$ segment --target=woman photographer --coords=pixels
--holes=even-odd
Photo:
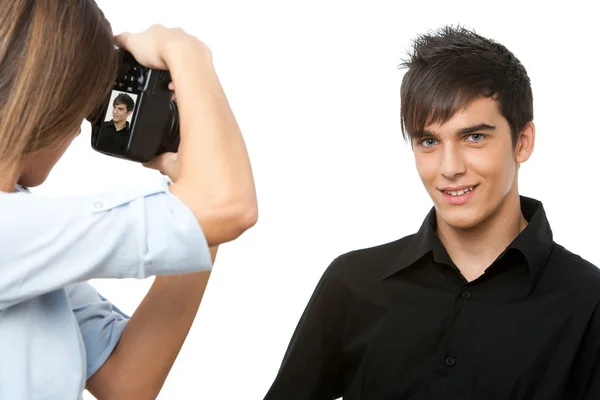
[[[109,24],[93,0],[0,0],[0,272],[0,399],[80,399],[85,388],[99,399],[155,399],[184,341],[199,306],[218,245],[233,240],[256,223],[257,215],[256,194],[246,147],[214,69],[209,49],[200,41],[180,30],[154,26],[142,33],[114,37]],[[110,93],[117,69],[115,42],[147,67],[170,70],[179,108],[181,142],[178,154],[164,154],[147,165],[170,177],[173,183],[110,194],[72,198],[44,198],[18,188],[40,185],[80,131],[81,124]],[[148,294],[130,319],[100,295],[85,281],[101,278],[141,278],[157,276]]]

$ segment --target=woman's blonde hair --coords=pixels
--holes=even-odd
[[[0,163],[13,163],[19,161],[24,154],[65,140],[76,133],[81,123],[109,94],[116,74],[117,61],[112,30],[104,15],[93,0],[0,0],[0,104]]]

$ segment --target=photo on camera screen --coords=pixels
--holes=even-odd
[[[126,150],[129,140],[130,126],[133,113],[137,99],[137,95],[120,91],[113,90],[98,140],[98,147],[105,149],[111,149],[115,152],[123,152]]]

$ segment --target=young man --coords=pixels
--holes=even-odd
[[[294,333],[267,400],[357,399],[454,399],[473,400],[600,399],[600,270],[555,242],[541,202],[518,194],[518,167],[533,154],[535,134],[531,87],[525,68],[506,47],[461,28],[446,27],[437,32],[418,37],[411,58],[403,65],[408,68],[401,87],[402,129],[413,148],[418,173],[434,205],[416,234],[373,248],[354,251],[337,258],[324,273]]]
[[[129,141],[129,122],[127,120],[133,111],[135,103],[131,96],[125,93],[119,93],[115,98],[113,102],[112,119],[103,123],[98,145],[101,148],[109,148],[113,150],[124,151]]]

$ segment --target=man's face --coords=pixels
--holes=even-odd
[[[113,120],[116,122],[122,122],[126,120],[130,113],[127,109],[126,105],[122,104],[115,104],[113,107]]]
[[[518,194],[516,185],[518,164],[527,160],[533,149],[534,128],[532,123],[524,130],[517,143],[517,148],[513,147],[510,128],[507,121],[500,113],[496,101],[490,98],[478,98],[470,103],[464,110],[460,110],[443,125],[433,124],[425,127],[424,137],[414,140],[413,147],[418,172],[423,183],[434,203],[439,221],[457,229],[467,229],[475,226],[484,221],[498,210],[510,193]]]

